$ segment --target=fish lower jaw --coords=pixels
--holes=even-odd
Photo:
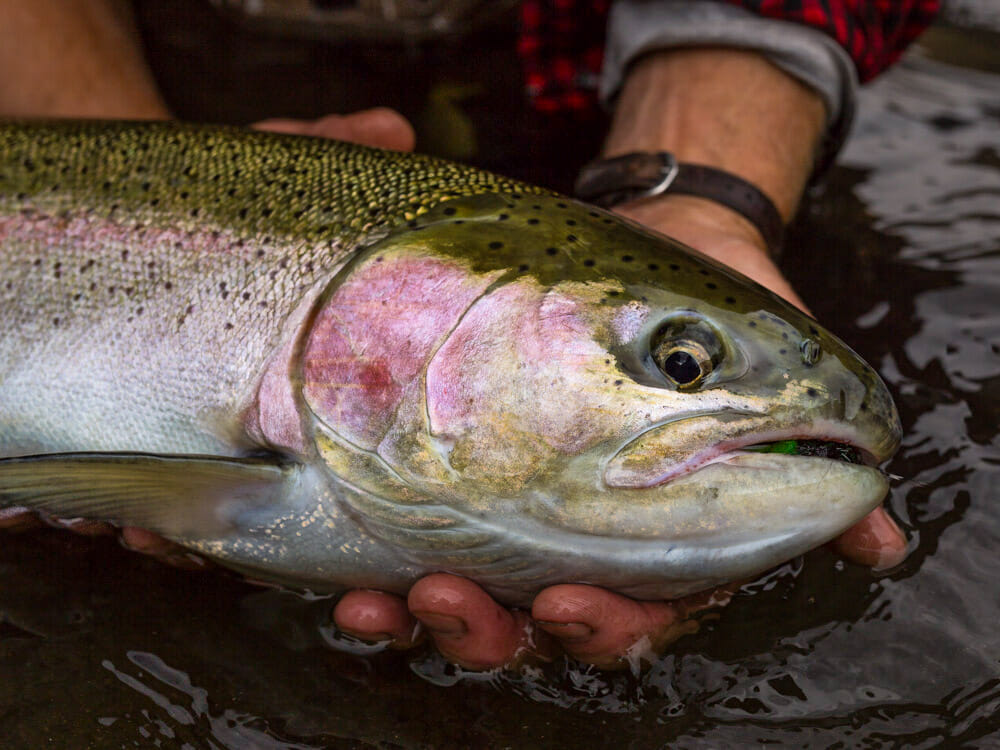
[[[641,598],[674,597],[751,576],[824,544],[859,521],[882,502],[888,490],[888,479],[875,468],[819,457],[732,451],[723,451],[688,474],[651,490],[613,489],[587,497],[582,487],[563,500],[537,501],[513,521],[520,536],[536,548],[547,547],[547,553],[518,552],[518,560],[541,559],[563,568],[553,579],[601,585]]]
[[[866,449],[866,442],[850,431],[839,429],[827,430],[798,427],[790,429],[756,433],[736,439],[723,441],[707,448],[695,452],[683,461],[648,466],[643,469],[629,469],[627,459],[628,446],[618,453],[605,467],[604,482],[608,487],[642,489],[658,487],[694,473],[715,463],[727,462],[750,453],[768,453],[761,447],[773,444],[796,441],[842,446],[857,453],[862,465],[876,467],[881,462],[870,450]],[[815,458],[820,456],[803,454],[802,458]]]

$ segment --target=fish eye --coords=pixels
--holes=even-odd
[[[651,342],[651,356],[660,372],[674,385],[680,390],[692,390],[702,384],[714,370],[721,356],[721,347],[716,336],[702,321],[683,322],[677,321],[662,327],[654,336]]]
[[[661,372],[676,385],[681,388],[688,389],[694,387],[711,373],[713,366],[711,358],[703,347],[695,342],[676,342],[671,346],[666,347],[662,346],[653,352],[653,358]]]

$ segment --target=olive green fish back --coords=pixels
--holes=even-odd
[[[519,182],[443,160],[314,138],[268,134],[237,128],[153,122],[145,123],[59,121],[48,123],[17,122],[0,124],[0,209],[6,212],[26,207],[50,210],[75,209],[85,196],[89,209],[100,214],[128,214],[131,218],[169,223],[171,227],[219,225],[252,234],[261,233],[319,242],[335,238],[345,246],[366,233],[413,218],[444,199],[485,192],[544,192]]]
[[[441,160],[317,139],[261,133],[243,129],[164,123],[72,122],[0,124],[0,330],[0,454],[59,450],[83,443],[101,450],[182,450],[205,453],[231,453],[240,418],[267,359],[301,325],[303,313],[353,250],[376,240],[447,199],[483,192],[536,190],[512,181]],[[196,414],[191,393],[205,394]],[[39,390],[38,381],[60,385]]]

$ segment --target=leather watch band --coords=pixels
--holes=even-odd
[[[583,167],[574,188],[575,194],[581,199],[606,208],[630,201],[668,193],[689,195],[712,200],[741,214],[755,226],[773,253],[780,249],[784,227],[780,214],[772,201],[753,184],[735,175],[709,166],[678,162],[670,152],[636,152],[621,156],[593,161]]]

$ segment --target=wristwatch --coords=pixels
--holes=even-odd
[[[583,200],[607,208],[627,202],[669,193],[690,195],[714,201],[742,215],[758,229],[772,253],[780,249],[784,228],[780,214],[772,201],[758,187],[735,175],[709,166],[680,162],[669,151],[635,152],[616,157],[592,161],[583,167],[575,184],[574,193]]]

